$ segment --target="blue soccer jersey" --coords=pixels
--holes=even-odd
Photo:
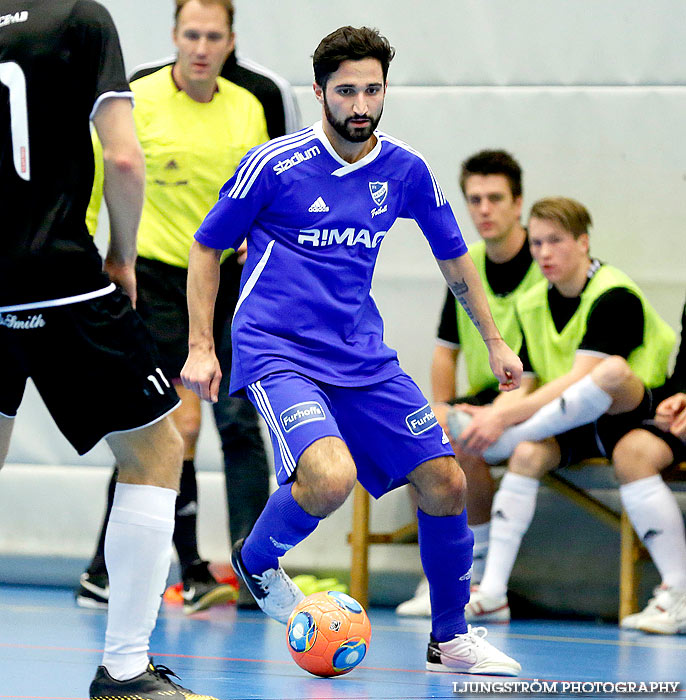
[[[376,131],[377,142],[373,150],[357,163],[349,164],[336,153],[319,124],[251,149],[221,191],[219,200],[195,234],[200,243],[216,249],[236,248],[247,237],[248,253],[232,327],[233,345],[231,392],[236,392],[272,372],[290,370],[336,386],[366,386],[389,378],[401,372],[396,353],[383,342],[383,322],[371,295],[372,275],[381,241],[398,217],[414,219],[419,224],[436,258],[444,260],[462,256],[467,250],[451,208],[429,166],[420,154],[392,136]]]

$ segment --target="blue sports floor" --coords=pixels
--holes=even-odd
[[[150,649],[157,662],[170,666],[191,690],[214,695],[221,700],[247,699],[292,700],[319,700],[476,697],[470,693],[453,693],[453,682],[494,680],[490,677],[427,673],[423,670],[428,634],[428,620],[399,620],[389,608],[370,610],[373,633],[370,650],[362,665],[348,675],[333,679],[321,679],[308,675],[292,662],[285,641],[285,628],[257,611],[238,611],[228,605],[186,618],[178,608],[163,606]],[[0,585],[0,699],[83,700],[101,655],[105,624],[105,613],[76,608],[71,592],[65,589]],[[647,636],[637,632],[620,632],[616,626],[583,622],[517,621],[509,625],[490,625],[488,639],[522,663],[521,679],[555,681],[577,681],[681,681],[681,689],[668,697],[686,698],[686,637]],[[584,697],[609,697],[595,692]],[[642,692],[640,697],[656,697]]]

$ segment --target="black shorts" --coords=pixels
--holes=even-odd
[[[128,297],[118,289],[101,297],[69,305],[0,314],[0,366],[4,368],[5,378],[0,389],[0,414],[14,418],[22,400],[27,378],[31,377],[58,427],[80,455],[84,454],[105,436],[114,432],[129,431],[154,423],[175,408],[179,402],[176,392],[160,368],[156,348],[141,318],[132,308]]]
[[[648,431],[665,442],[672,452],[673,458],[673,463],[677,463],[686,462],[686,444],[681,440],[670,433],[664,432],[652,423],[653,415],[641,422],[641,424],[635,427]],[[664,385],[651,390],[653,402],[653,413],[659,404],[665,399],[676,393],[673,388]]]
[[[139,257],[136,266],[138,297],[137,308],[159,349],[161,367],[165,375],[176,381],[179,377],[188,355],[188,343],[189,325],[186,290],[187,280],[187,270],[158,261]],[[221,265],[220,284],[215,307],[214,326],[215,344],[219,350],[224,325],[230,322],[238,297],[241,268],[235,261],[235,256],[231,256]],[[227,373],[231,369],[222,366],[222,372]]]
[[[490,405],[498,396],[500,392],[496,389],[487,388],[475,394],[467,396],[453,398],[447,402],[449,405],[453,405],[461,403],[477,406],[483,406]]]
[[[643,422],[652,418],[659,401],[659,389],[646,389],[642,400],[639,406],[631,412],[615,415],[603,415],[596,421],[555,436],[560,448],[561,453],[560,468],[588,459],[601,457],[611,459],[614,448],[621,438],[629,432],[634,429],[643,427]]]

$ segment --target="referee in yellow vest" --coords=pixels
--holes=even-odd
[[[177,382],[187,354],[188,322],[186,296],[188,254],[194,232],[216,200],[220,187],[233,173],[243,155],[253,146],[269,140],[264,110],[259,100],[249,91],[219,76],[224,63],[234,49],[232,0],[177,0],[173,38],[178,53],[176,61],[130,83],[135,97],[134,119],[146,162],[146,194],[138,237],[137,281],[138,285],[138,309],[160,350],[160,366],[165,375],[172,378],[182,403],[172,416],[184,439],[184,460],[180,493],[177,499],[174,541],[182,571],[184,612],[191,613],[228,600],[235,593],[231,587],[217,582],[198,552],[196,533],[197,493],[194,459],[201,418],[200,399]],[[226,251],[215,318],[215,340],[219,344],[224,326],[231,321],[237,284],[235,255]],[[107,606],[107,576],[100,550],[81,579],[76,602],[85,607]],[[98,172],[88,217],[89,227],[95,228],[99,203]],[[95,143],[96,163],[101,162],[99,144]]]

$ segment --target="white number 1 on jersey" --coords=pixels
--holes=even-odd
[[[26,181],[30,181],[29,143],[26,84],[24,72],[18,64],[14,62],[0,63],[0,83],[4,84],[9,90],[11,131],[14,163],[17,174]]]

